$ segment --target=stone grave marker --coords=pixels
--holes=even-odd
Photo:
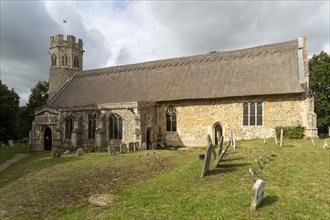
[[[323,149],[327,149],[328,147],[328,146],[327,142],[324,142],[323,147]]]
[[[126,153],[127,151],[127,145],[124,143],[123,142],[120,146],[120,153]]]
[[[261,171],[262,169],[262,168],[258,160],[256,158],[255,161],[258,166]]]
[[[217,139],[219,143],[219,141],[221,136],[219,131],[218,130],[216,136],[217,134]]]
[[[111,156],[116,155],[115,148],[113,145],[109,145],[108,148],[108,152],[109,156]]]
[[[209,134],[207,136],[207,141],[208,143],[212,143],[212,140]]]
[[[237,145],[237,138],[235,136],[233,139],[233,148],[236,149]]]
[[[263,143],[266,145],[267,144],[265,136],[263,139]]]
[[[264,196],[265,186],[265,182],[263,180],[259,179],[257,179],[257,180],[253,186],[253,192],[251,206],[251,210],[256,211],[256,210],[261,204],[263,200]]]
[[[129,153],[134,152],[134,143],[133,142],[129,142],[128,147],[128,151]]]
[[[255,175],[257,175],[255,171],[251,168],[249,168],[249,173],[254,176]]]
[[[64,155],[69,154],[72,152],[70,150],[66,150],[64,153]]]
[[[78,148],[76,152],[77,157],[78,156],[82,156],[83,154],[83,149],[82,148]]]
[[[274,136],[275,144],[278,145],[277,134],[276,135],[276,130],[274,128]]]
[[[281,129],[280,136],[280,146],[282,149],[283,145],[283,129]]]
[[[14,140],[10,139],[12,140],[8,140],[8,143],[10,147],[16,146],[15,145],[15,144]]]
[[[218,157],[219,157],[222,151],[223,147],[223,138],[224,140],[223,136],[220,136],[220,138],[218,138],[218,144],[219,150],[217,156]]]
[[[212,144],[212,140],[210,136],[211,135],[207,135],[207,140],[209,145],[211,142],[211,150],[214,158],[215,160],[217,156],[214,145]]]
[[[262,156],[259,156],[260,161],[262,164],[263,166],[265,163],[263,159]]]
[[[165,145],[160,141],[159,142],[159,146],[162,148],[160,149],[165,149]]]
[[[139,142],[134,142],[134,151],[138,151],[139,149]]]
[[[234,129],[230,128],[230,145],[233,146],[233,130]]]
[[[118,199],[118,197],[110,194],[96,194],[98,195],[94,195],[90,196],[88,200],[89,202],[90,203],[97,206],[101,206],[100,207],[108,205],[108,204],[113,202],[114,201]]]
[[[228,149],[230,145],[230,141],[224,148],[220,154],[216,159],[215,164],[215,168],[219,166],[220,162]]]
[[[201,174],[201,178],[205,177],[207,174],[208,173],[211,159],[212,149],[212,143],[208,143],[208,145],[206,149],[206,152],[204,162],[203,168]]]
[[[53,157],[54,159],[61,158],[61,150],[60,150],[56,148],[54,150],[53,148],[52,154],[53,152]]]
[[[311,141],[313,145],[313,147],[315,147],[315,143],[313,139],[311,139]]]
[[[145,150],[147,149],[147,147],[146,143],[142,143],[142,149]]]

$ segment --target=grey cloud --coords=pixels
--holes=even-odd
[[[131,57],[131,54],[126,46],[125,46],[121,48],[118,55],[116,59],[116,65],[120,65],[125,64],[129,62]]]

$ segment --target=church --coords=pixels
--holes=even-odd
[[[55,147],[62,149],[68,148],[101,149],[113,144],[117,148],[123,143],[137,143],[147,149],[156,149],[160,142],[167,146],[206,146],[208,134],[216,144],[218,130],[227,140],[232,130],[237,139],[269,138],[274,136],[274,128],[278,126],[303,126],[305,137],[317,137],[316,115],[314,111],[314,99],[309,95],[308,82],[309,78],[308,61],[305,36],[289,41],[238,50],[210,53],[199,55],[88,70],[83,70],[83,41],[69,34],[66,39],[61,34],[50,37],[49,99],[47,104],[36,110],[29,141],[30,151],[48,151]]]

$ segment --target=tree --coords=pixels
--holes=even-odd
[[[3,85],[1,79],[0,82],[0,141],[5,143],[9,142],[7,141],[16,137],[15,133],[16,117],[17,112],[19,107],[19,97],[16,92],[12,89],[10,90],[4,83]]]
[[[319,133],[327,133],[328,128],[330,125],[330,57],[326,52],[322,51],[320,54],[316,55],[314,53],[313,58],[309,59],[309,64],[310,80],[309,85],[311,93],[314,98],[315,102],[315,112],[317,115],[317,121]]]

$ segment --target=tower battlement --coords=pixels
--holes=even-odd
[[[62,34],[58,34],[58,35],[50,37],[50,49],[56,47],[65,47],[69,48],[69,47],[81,50],[83,50],[83,44],[82,39],[78,39],[76,42],[76,37],[72,35],[67,35],[67,39],[66,40]]]

